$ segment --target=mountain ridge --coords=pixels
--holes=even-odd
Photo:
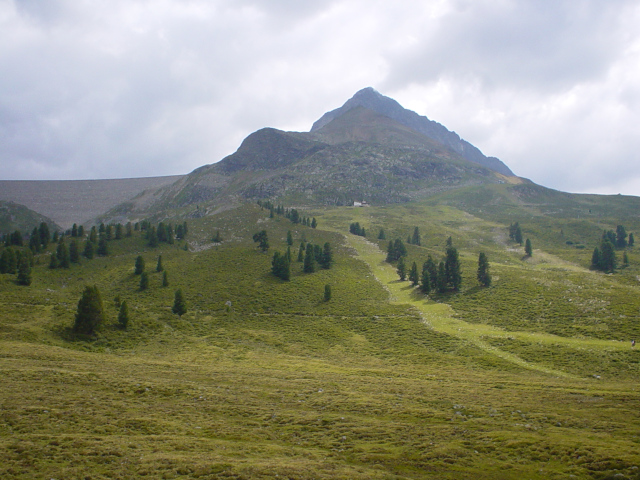
[[[449,147],[468,160],[486,167],[508,176],[515,175],[508,166],[495,157],[487,157],[476,147],[465,140],[460,138],[458,134],[449,130],[439,123],[429,119],[403,107],[395,100],[381,94],[371,87],[366,87],[358,92],[340,107],[326,113],[314,123],[310,131],[313,132],[321,128],[347,111],[357,106],[363,106],[395,120]]]

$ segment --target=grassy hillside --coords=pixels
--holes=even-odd
[[[17,230],[24,234],[30,233],[34,228],[39,226],[43,222],[48,225],[50,229],[61,229],[51,219],[37,213],[22,205],[7,201],[0,200],[0,234],[10,234]]]
[[[640,473],[638,391],[640,353],[629,345],[632,338],[640,338],[638,282],[640,255],[628,248],[629,266],[610,276],[588,270],[590,255],[604,225],[611,229],[621,220],[631,233],[639,230],[631,215],[578,219],[523,214],[532,209],[517,202],[506,213],[469,211],[441,202],[370,208],[338,207],[303,211],[303,215],[318,218],[318,228],[305,227],[250,204],[189,221],[186,240],[150,248],[140,234],[109,242],[110,254],[65,269],[48,270],[48,253],[37,256],[31,287],[17,286],[14,275],[0,275],[0,370],[4,382],[0,399],[0,473],[3,478],[355,478],[366,479],[475,478],[638,478]],[[422,235],[421,246],[408,245],[408,263],[442,257],[449,235],[461,254],[463,281],[461,291],[425,296],[399,278],[384,260],[387,240],[409,236],[417,225]],[[93,337],[77,336],[70,330],[83,286],[96,284],[102,295],[108,321]],[[296,259],[301,241],[332,245],[335,263],[331,269],[305,274]],[[285,252],[288,230],[293,235],[292,279],[286,283],[270,274],[273,251]],[[508,240],[507,226],[517,220],[534,246],[534,256],[525,259],[522,247]],[[480,250],[489,256],[494,285],[480,289],[474,275]],[[128,302],[131,321],[128,330],[117,328],[116,296]],[[151,287],[142,292],[133,266],[138,255],[144,256]],[[170,312],[177,287],[185,293],[189,311],[180,318]],[[272,247],[262,254],[250,237],[265,228]],[[357,221],[367,228],[367,239],[348,234],[349,223]],[[158,254],[169,276],[170,287],[161,287],[162,274],[154,271]],[[333,288],[330,302],[322,299],[326,284]],[[386,240],[377,240],[379,228],[385,229]],[[211,241],[219,231],[222,243]]]

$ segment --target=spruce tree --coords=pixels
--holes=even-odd
[[[262,252],[266,252],[269,248],[269,245],[268,238],[266,230],[262,230],[253,235],[253,241],[257,243],[258,243],[258,247]]]
[[[48,226],[45,222],[41,222],[39,226],[39,232],[40,240],[42,247],[46,249],[50,241],[51,236],[50,235],[50,231]]]
[[[50,257],[49,268],[51,269],[55,269],[59,267],[58,257],[57,257],[56,253],[51,253]]]
[[[405,281],[406,277],[406,268],[405,264],[404,259],[403,257],[400,257],[398,261],[397,268],[397,272],[399,277],[401,281]]]
[[[156,272],[160,272],[164,270],[162,263],[162,257],[160,254],[157,259]]]
[[[292,244],[293,246],[293,237],[291,232],[290,229],[287,233],[287,245],[291,246]]]
[[[428,267],[427,269],[426,267],[426,261],[423,266],[421,278],[420,287],[421,291],[426,294],[429,294],[432,288],[431,284],[431,280]]]
[[[591,268],[595,270],[600,270],[601,266],[601,258],[600,251],[599,247],[595,247],[593,253],[592,252],[591,264]]]
[[[525,252],[526,256],[531,257],[533,252],[532,245],[532,244],[529,238],[527,238],[525,244]]]
[[[96,253],[100,256],[108,256],[109,253],[108,246],[106,239],[104,235],[100,235],[98,242],[98,245]]]
[[[600,251],[600,270],[609,273],[613,273],[617,266],[617,261],[615,253],[615,248],[612,242],[607,239],[602,241]]]
[[[136,257],[134,268],[134,275],[140,275],[144,272],[145,268],[145,263],[144,258],[140,255]]]
[[[90,335],[94,333],[97,328],[104,322],[104,311],[101,297],[97,287],[86,286],[78,304],[73,330],[77,333]]]
[[[436,279],[436,288],[439,293],[445,293],[447,286],[447,277],[446,273],[445,262],[441,261],[438,266],[438,269]]]
[[[174,299],[174,303],[172,308],[172,312],[177,315],[181,316],[187,312],[187,306],[181,289],[175,290]]]
[[[408,277],[411,282],[413,286],[415,286],[419,284],[419,279],[418,268],[416,262],[413,262],[411,267],[410,272]]]
[[[21,259],[18,269],[17,280],[18,285],[30,286],[32,280],[31,277],[31,268],[29,260],[25,257]]]
[[[140,278],[139,286],[141,291],[148,289],[149,285],[149,280],[148,273],[146,272],[142,272]]]
[[[431,283],[430,290],[434,290],[438,287],[436,284],[438,275],[437,266],[434,260],[431,255],[429,255],[426,262],[423,265],[423,272],[425,269],[428,271],[428,275]]]
[[[625,227],[621,225],[616,226],[616,241],[615,246],[618,248],[625,248],[627,245],[627,235]]]
[[[68,249],[65,242],[64,243],[64,238],[60,238],[60,240],[57,247],[56,254],[58,262],[58,268],[70,268],[70,257]]]
[[[303,269],[304,273],[311,273],[315,272],[316,263],[315,258],[314,251],[314,247],[311,243],[307,243],[305,250],[305,256],[304,260]]]
[[[71,234],[71,236],[75,238],[78,237],[78,226],[75,222],[72,227]]]
[[[310,224],[311,228],[315,229],[317,226],[317,222],[315,217],[314,216]]]
[[[76,264],[80,263],[80,255],[78,241],[75,239],[73,239],[70,244],[69,249],[69,258],[71,263],[76,263]]]
[[[129,318],[128,307],[126,300],[120,304],[120,305],[118,317],[118,323],[120,328],[124,330],[126,330],[128,326],[129,322]]]
[[[331,299],[332,294],[331,289],[331,287],[328,283],[324,288],[324,301],[327,302]]]
[[[88,259],[92,259],[94,256],[94,243],[89,240],[88,239],[85,243],[85,247],[83,253],[84,256]]]
[[[478,263],[477,278],[480,284],[486,287],[491,286],[491,276],[489,272],[489,265],[488,260],[484,251],[479,253]]]
[[[304,260],[305,250],[305,246],[304,242],[301,242],[299,249],[297,260],[299,262],[303,262]]]
[[[332,265],[333,261],[332,249],[329,242],[326,242],[323,247],[322,255],[320,264],[323,269],[330,269]]]
[[[169,286],[168,274],[166,270],[164,270],[163,273],[162,286],[165,287]]]
[[[623,265],[624,267],[628,267],[629,265],[629,260],[628,255],[626,251],[624,251],[623,254]]]
[[[633,248],[635,241],[633,234],[634,233],[630,233],[628,239],[628,246]]]
[[[462,277],[461,276],[459,257],[456,247],[450,246],[446,249],[445,268],[445,284],[457,292],[460,289]]]
[[[378,239],[383,240],[387,239],[386,238],[385,233],[383,228],[380,228],[379,234],[378,235]]]
[[[412,241],[410,242],[414,245],[416,245],[420,246],[421,244],[421,238],[419,230],[420,229],[416,226],[414,229],[414,231],[411,239]]]

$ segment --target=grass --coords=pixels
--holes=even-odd
[[[407,479],[430,478],[606,478],[618,474],[638,479],[638,355],[625,340],[637,332],[633,314],[638,290],[629,271],[611,276],[592,273],[573,260],[571,245],[546,248],[548,240],[536,237],[533,261],[526,261],[502,238],[505,225],[446,206],[411,205],[366,209],[341,208],[308,210],[320,222],[317,229],[302,227],[250,205],[189,221],[188,252],[182,243],[150,250],[139,237],[111,242],[113,254],[64,270],[49,271],[45,256],[35,268],[32,287],[18,287],[9,274],[0,278],[0,373],[4,383],[0,399],[0,474],[4,478],[204,478],[282,478]],[[439,259],[449,234],[460,251],[464,275],[462,292],[426,298],[397,278],[392,267],[383,262],[385,241],[369,241],[346,233],[352,221],[363,223],[372,239],[381,225],[389,238],[405,238],[419,225],[424,244],[409,247],[409,261],[423,261],[428,253]],[[332,269],[305,275],[295,261],[290,283],[281,281],[269,274],[272,250],[285,251],[287,230],[293,232],[295,253],[301,240],[332,244],[336,261]],[[108,313],[108,322],[94,338],[76,337],[69,332],[83,285],[98,284]],[[474,266],[480,248],[489,254],[494,285],[482,290],[474,284]],[[132,266],[141,253],[150,271],[151,288],[141,293]],[[132,325],[125,331],[116,328],[115,296],[128,301]],[[175,288],[186,293],[189,311],[180,318],[170,311]],[[272,247],[268,255],[258,252],[250,237],[265,227]],[[172,285],[161,288],[161,274],[153,271],[159,253]],[[332,285],[332,301],[323,302],[324,284]],[[224,241],[219,245],[210,241],[218,230]]]

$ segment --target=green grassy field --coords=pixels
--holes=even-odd
[[[558,235],[545,226],[548,217],[504,219],[465,212],[446,205],[410,204],[395,207],[314,209],[304,212],[320,221],[317,229],[301,226],[252,205],[190,221],[187,240],[150,249],[139,236],[110,242],[112,254],[61,270],[49,270],[47,256],[38,257],[31,287],[16,286],[14,275],[0,275],[0,370],[3,381],[0,397],[0,475],[4,478],[165,478],[169,479],[336,478],[352,479],[484,478],[489,479],[640,478],[639,352],[629,345],[632,338],[640,339],[637,254],[630,248],[630,266],[611,276],[587,270],[593,244],[599,236],[597,225],[557,221]],[[397,237],[406,239],[416,225],[422,233],[422,246],[409,245],[409,262],[442,257],[448,235],[460,251],[463,273],[462,291],[426,297],[396,276],[394,267],[384,262],[386,241]],[[304,274],[301,263],[293,261],[291,282],[282,282],[270,273],[273,250],[285,251],[287,230],[292,230],[294,260],[301,240],[332,245],[336,264],[330,269]],[[78,300],[85,285],[99,286],[109,320],[94,337],[79,337],[71,331]],[[534,257],[525,260],[522,248],[507,241],[506,228],[510,221],[519,221],[534,243]],[[487,252],[494,281],[490,288],[479,288],[474,275],[480,250]],[[145,257],[151,288],[140,292],[133,270],[136,255]],[[117,328],[116,296],[128,302],[131,320],[128,330]],[[170,313],[175,289],[185,292],[189,310],[182,318]],[[250,236],[266,228],[272,246],[266,254],[258,251]],[[164,288],[154,266],[160,253],[171,284]],[[367,228],[367,239],[348,234],[348,225],[356,220]],[[587,247],[578,250],[561,235],[579,238]],[[324,285],[332,286],[332,300],[323,301]],[[223,240],[219,245],[210,241],[218,230]],[[380,227],[385,229],[387,240],[376,240]],[[637,226],[627,221],[629,232]]]

